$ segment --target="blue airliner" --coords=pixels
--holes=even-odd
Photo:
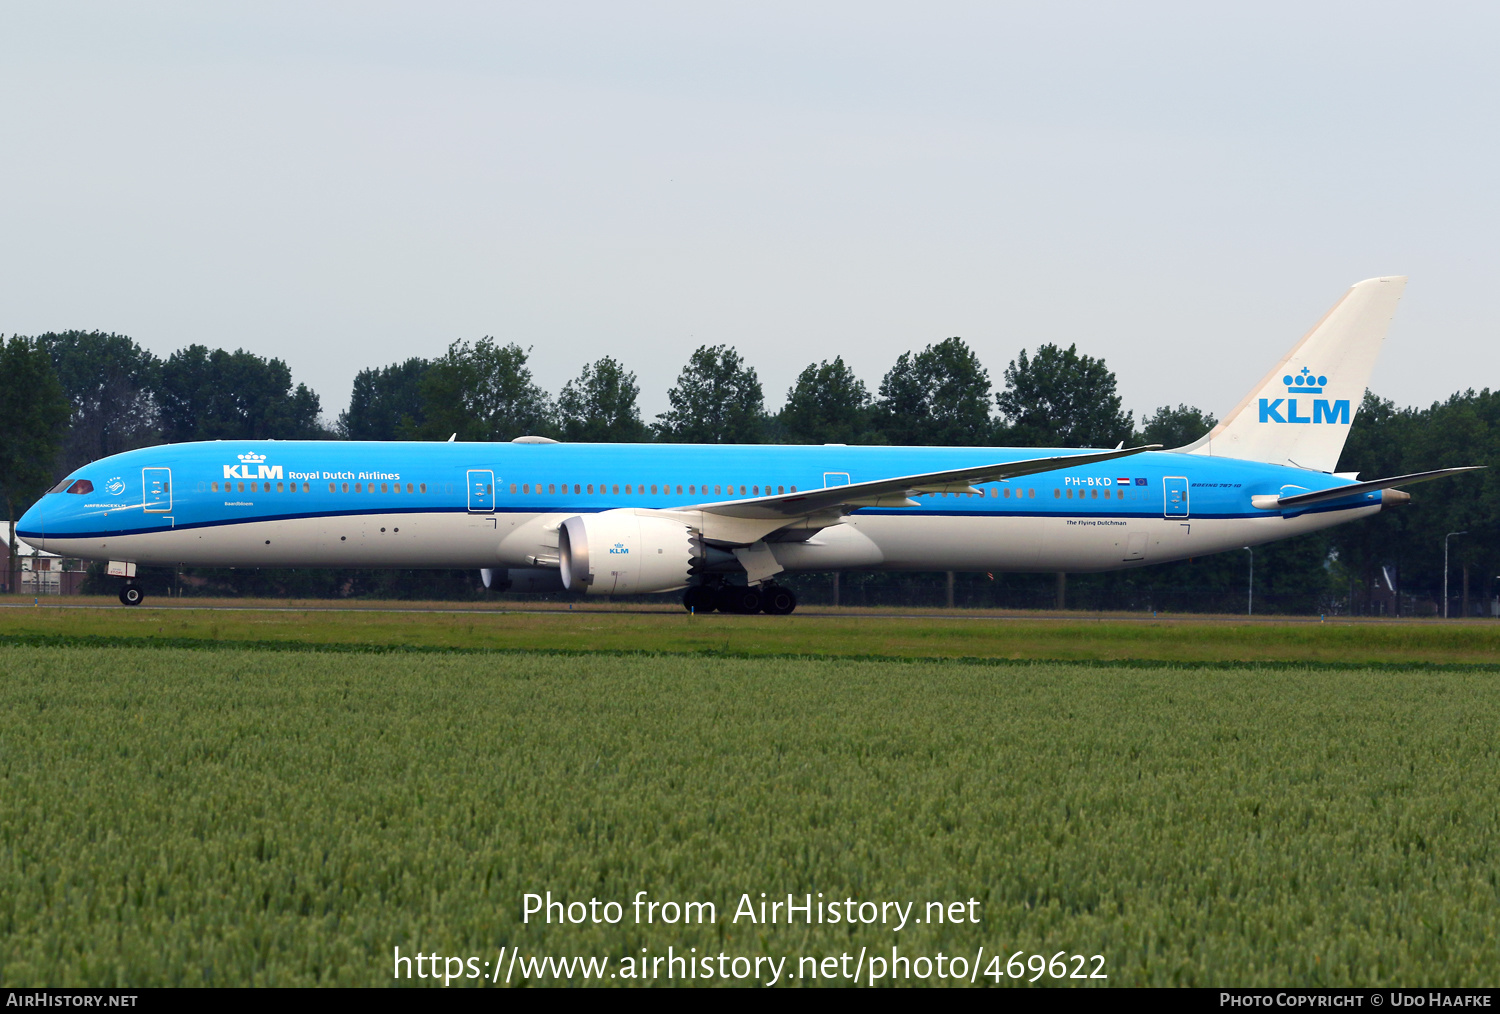
[[[1023,448],[739,445],[569,444],[524,437],[512,443],[213,441],[141,448],[92,462],[56,485],[21,518],[17,535],[39,550],[109,562],[109,572],[132,578],[138,564],[252,567],[476,568],[502,589],[612,595],[684,591],[684,605],[697,611],[791,613],[796,597],[774,578],[790,572],[867,570],[1088,572],[1131,568],[1261,544],[1368,516],[1410,497],[1393,487],[1470,470],[1453,468],[1363,482],[1354,474],[1333,473],[1406,279],[1390,276],[1357,283],[1212,432],[1186,447],[1045,450]],[[120,600],[140,603],[141,587],[127,579]]]

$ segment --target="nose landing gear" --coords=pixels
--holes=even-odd
[[[126,584],[121,589],[119,593],[119,599],[122,604],[129,606],[135,606],[140,604],[144,598],[143,590],[138,585],[132,584]]]

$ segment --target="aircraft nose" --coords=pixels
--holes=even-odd
[[[43,518],[42,502],[39,501],[26,511],[16,523],[15,532],[16,536],[28,545],[40,551],[45,551],[45,528]]]

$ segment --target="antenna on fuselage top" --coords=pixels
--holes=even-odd
[[[456,432],[452,434],[447,442],[455,442],[456,438]]]

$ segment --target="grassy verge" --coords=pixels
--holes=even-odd
[[[1196,663],[1248,661],[1337,664],[1500,664],[1500,623],[1374,623],[1238,622],[1226,619],[1160,620],[954,618],[943,614],[913,618],[884,615],[690,616],[679,609],[658,611],[555,610],[537,613],[460,613],[286,608],[282,611],[220,611],[186,608],[0,609],[0,637],[103,637],[171,643],[224,641],[310,645],[359,645],[473,649],[594,651],[782,656],[1162,661]]]
[[[493,960],[503,946],[538,955],[626,958],[680,952],[799,959],[900,947],[905,955],[1104,954],[1110,984],[1492,984],[1500,971],[1497,869],[1500,696],[1492,673],[1112,668],[1055,664],[1003,666],[788,659],[98,649],[0,646],[0,985],[390,983],[393,949]],[[760,893],[871,901],[977,901],[977,923],[760,925],[731,919],[740,895]],[[653,899],[713,902],[717,917],[700,925],[547,925],[520,921],[524,893],[628,903],[642,889]]]

